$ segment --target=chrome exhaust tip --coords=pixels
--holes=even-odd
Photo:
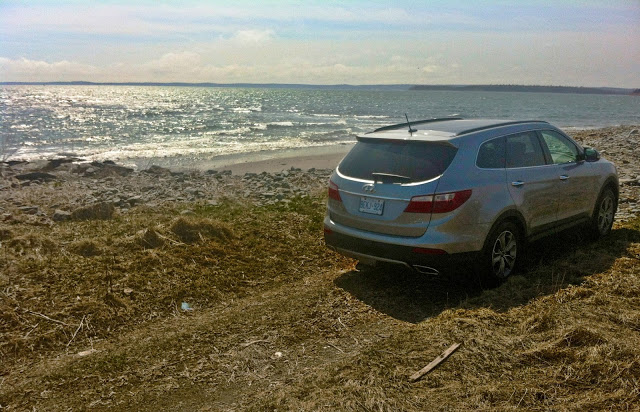
[[[418,265],[413,265],[413,269],[419,273],[427,275],[433,275],[437,276],[441,274],[440,273],[439,271],[431,267]]]

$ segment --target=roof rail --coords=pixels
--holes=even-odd
[[[447,117],[443,118],[435,118],[423,120],[419,120],[407,122],[391,125],[381,127],[374,130],[370,132],[364,133],[366,134],[378,132],[382,131],[391,130],[397,129],[405,127],[410,127],[414,125],[443,121],[452,120],[462,120],[462,117]]]
[[[469,129],[458,132],[455,136],[459,136],[461,135],[480,131],[497,127],[507,126],[512,125],[528,123],[543,123],[548,124],[548,122],[540,120],[522,120],[518,121],[512,121],[492,124],[484,126]]]

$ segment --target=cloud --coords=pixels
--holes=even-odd
[[[326,83],[365,83],[369,80],[400,80],[412,75],[421,75],[414,66],[398,65],[393,63],[376,65],[352,65],[340,63],[316,64],[312,58],[305,60],[298,59],[294,61],[286,60],[274,63],[264,62],[256,62],[249,64],[232,64],[220,65],[204,62],[202,56],[196,53],[187,51],[168,53],[156,59],[133,64],[117,63],[103,68],[69,61],[48,62],[23,59],[12,60],[0,57],[0,79],[7,81],[66,81],[83,80],[101,82],[121,81],[208,82],[230,83],[235,82]],[[428,66],[432,69],[422,71],[426,73],[435,73],[435,66]]]
[[[136,35],[170,33],[181,33],[214,32],[229,33],[235,31],[238,25],[245,25],[249,23],[265,27],[296,22],[312,21],[331,23],[372,24],[372,23],[405,27],[410,22],[420,21],[422,26],[430,22],[449,24],[471,23],[476,19],[463,13],[445,12],[436,12],[431,9],[410,10],[400,7],[376,7],[369,4],[346,7],[289,4],[277,4],[262,5],[258,3],[247,6],[210,5],[174,6],[169,3],[159,4],[153,3],[147,5],[97,4],[88,5],[80,3],[51,5],[25,4],[19,7],[4,6],[0,5],[0,30],[7,33],[39,31],[78,33],[87,34]]]
[[[0,79],[7,81],[51,81],[62,80],[66,81],[81,80],[93,77],[101,71],[93,66],[64,60],[56,62],[50,63],[42,61],[31,60],[24,58],[13,60],[0,57]]]
[[[273,30],[238,30],[233,37],[233,39],[241,43],[263,43],[268,41],[272,39],[275,34]]]
[[[172,53],[168,53],[155,60],[143,64],[137,65],[138,70],[145,72],[170,73],[183,73],[185,72],[201,66],[202,62],[202,57],[198,54],[193,52],[185,51],[186,52]]]
[[[414,34],[400,41],[394,38],[363,39],[358,41],[298,40],[277,36],[274,31],[243,27],[227,37],[217,37],[207,42],[192,43],[187,47],[177,47],[173,44],[140,47],[135,45],[121,46],[92,58],[42,59],[0,57],[0,81],[59,81],[83,80],[101,82],[199,82],[232,83],[385,84],[393,83],[434,84],[512,83],[587,86],[638,87],[640,49],[633,33],[623,36],[616,34],[604,35],[593,33],[529,33],[517,38],[507,33],[462,33],[434,32],[425,40]]]

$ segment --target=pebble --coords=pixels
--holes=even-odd
[[[34,215],[38,213],[39,212],[39,208],[36,206],[23,206],[18,208],[22,213],[30,215]]]

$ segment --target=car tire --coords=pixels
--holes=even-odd
[[[501,283],[518,269],[519,264],[524,256],[524,246],[523,237],[520,228],[515,224],[506,220],[494,227],[487,238],[480,261],[480,272],[483,285],[490,286],[496,286]]]
[[[596,239],[607,235],[610,233],[617,208],[617,198],[611,188],[606,188],[601,194],[598,199],[591,220],[591,233]]]

